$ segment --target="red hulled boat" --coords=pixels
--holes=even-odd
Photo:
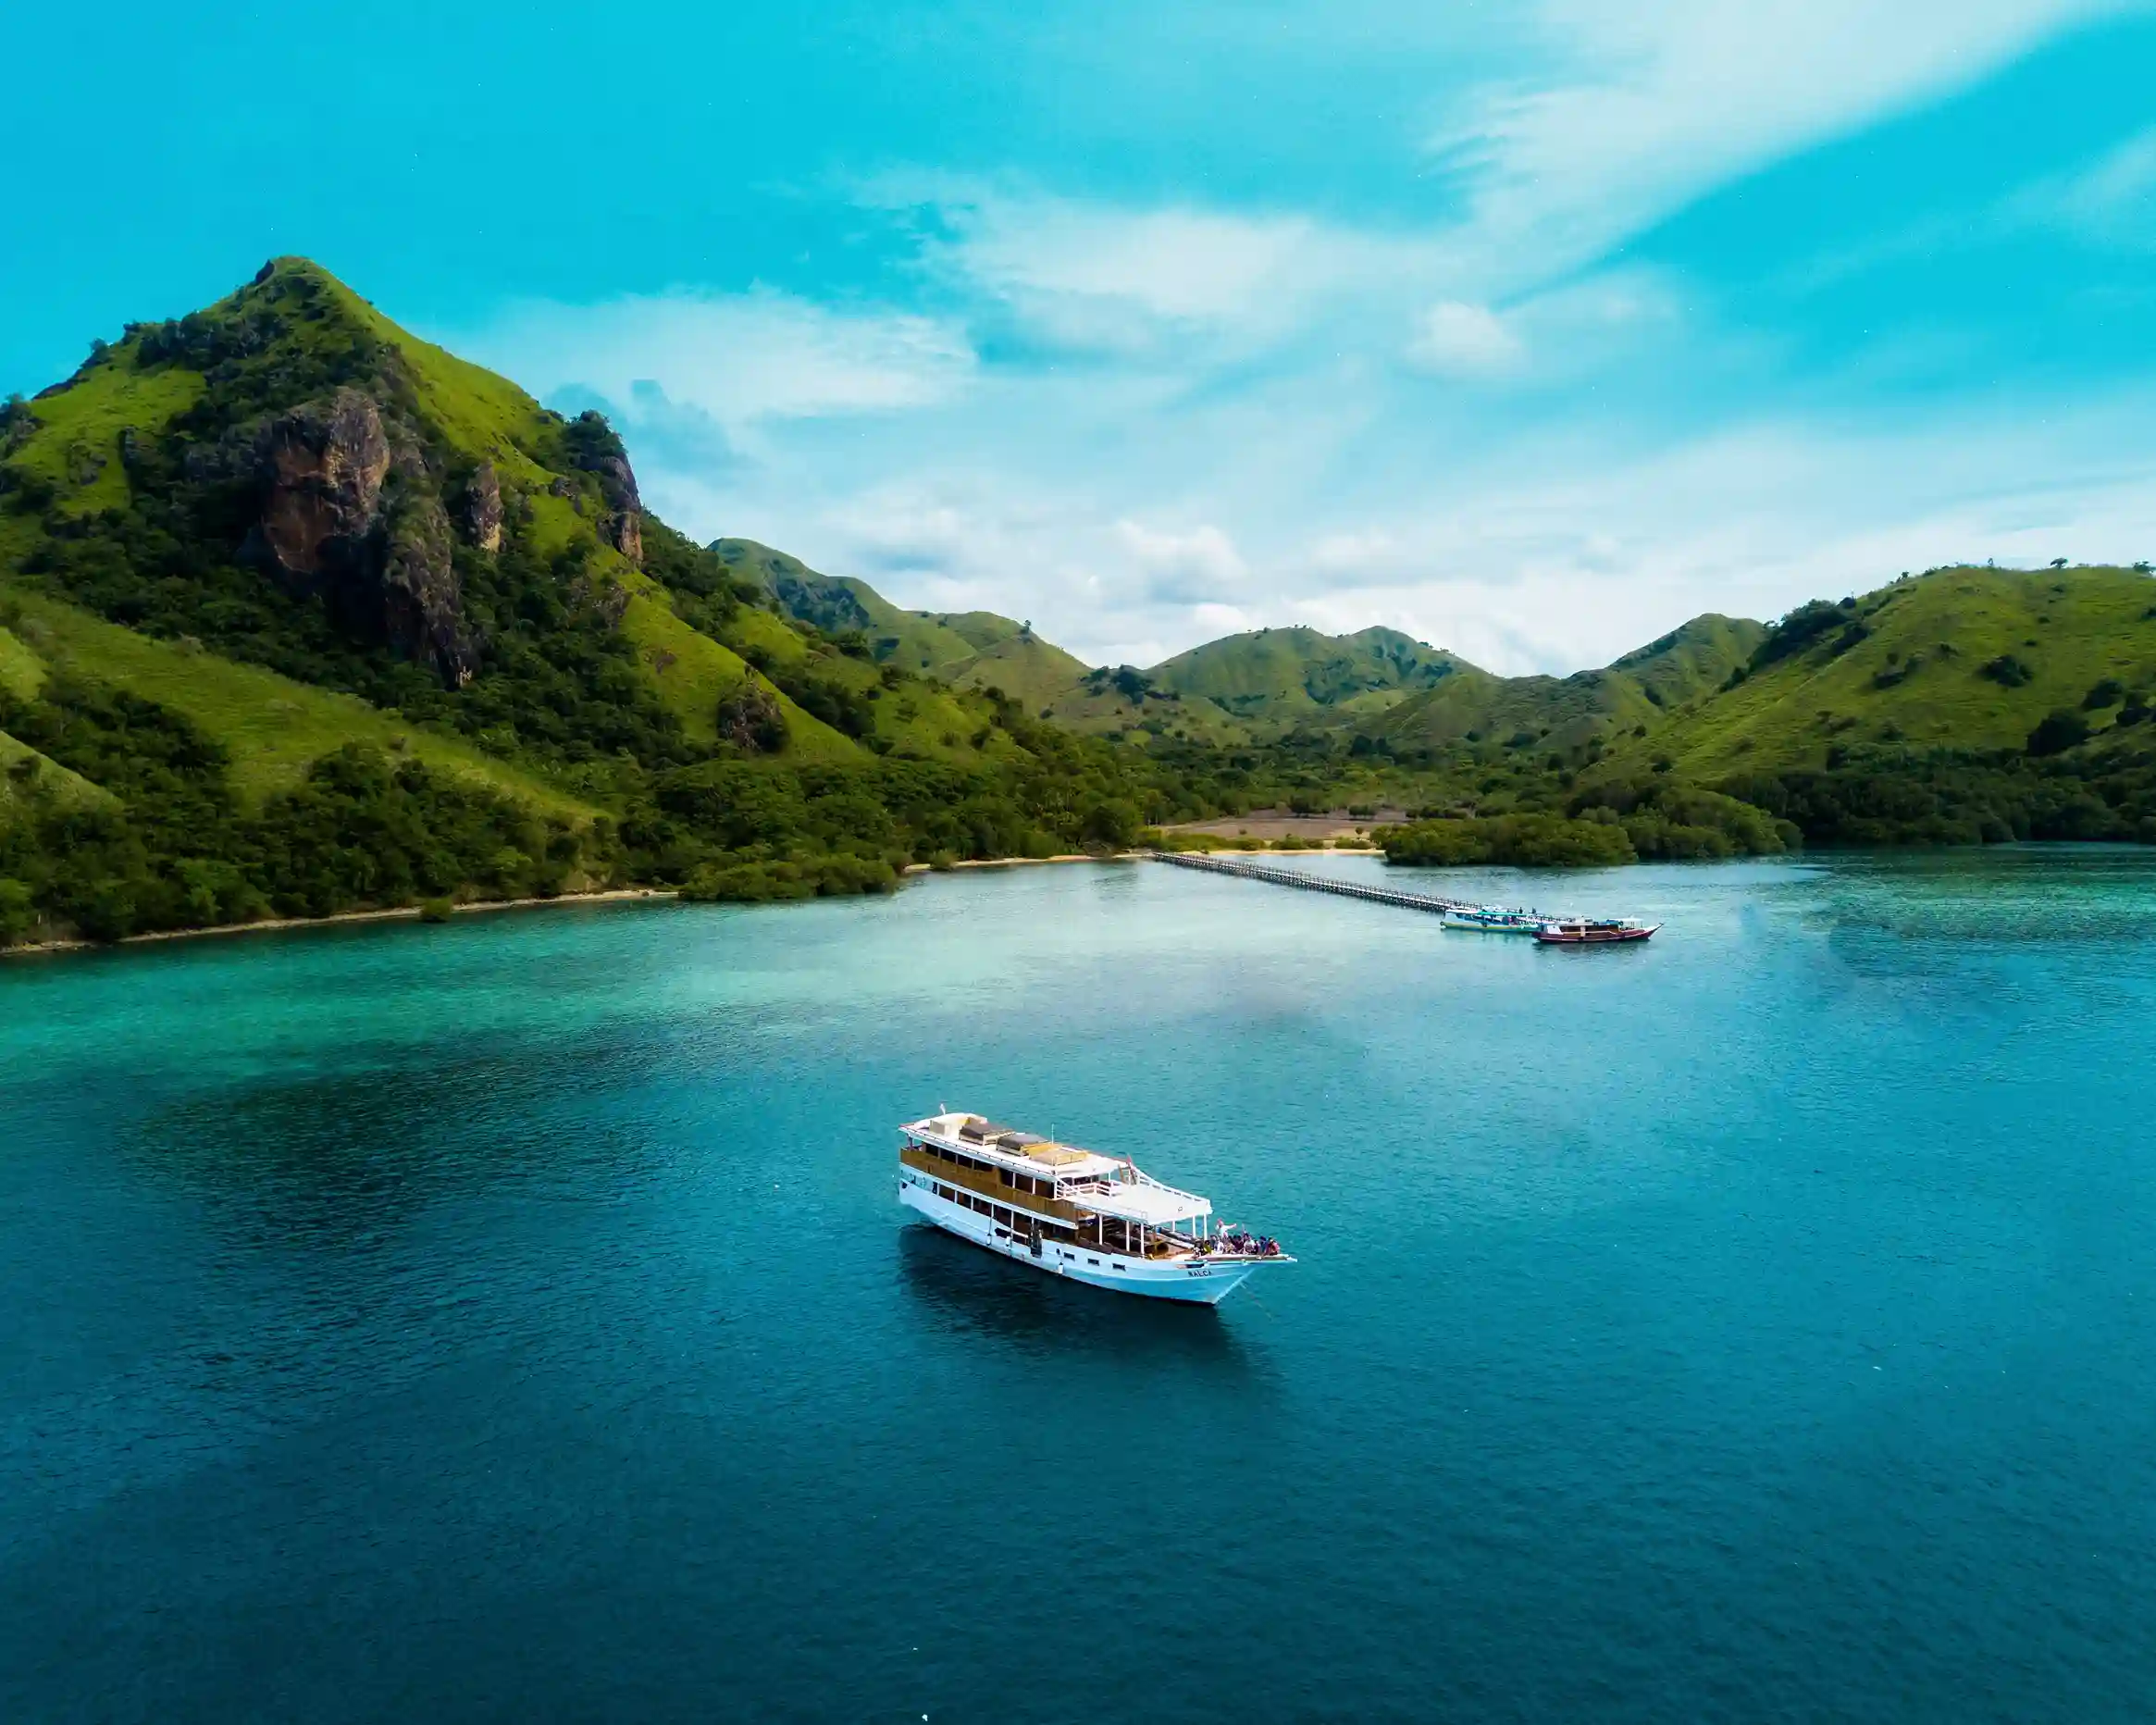
[[[1660,925],[1627,919],[1568,919],[1545,923],[1535,930],[1535,938],[1539,943],[1555,945],[1582,945],[1644,941],[1656,933]]]

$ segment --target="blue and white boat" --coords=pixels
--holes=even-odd
[[[992,1123],[970,1113],[947,1111],[901,1126],[898,1196],[901,1203],[944,1231],[1047,1272],[1122,1294],[1214,1306],[1259,1270],[1294,1261],[1269,1237],[1213,1225],[1210,1201],[1156,1181],[1132,1163]]]
[[[1519,909],[1459,904],[1448,906],[1444,914],[1444,925],[1448,928],[1532,936],[1550,923],[1562,920],[1547,913]]]

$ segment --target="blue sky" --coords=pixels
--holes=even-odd
[[[505,371],[558,406],[605,405],[625,429],[649,502],[688,531],[762,539],[914,604],[1018,614],[1090,659],[1146,662],[1239,627],[1388,623],[1506,672],[1599,664],[1704,609],[1762,615],[1951,559],[2132,561],[2156,552],[2156,10],[2089,0],[1530,1],[1463,5],[902,1],[572,7],[545,1],[519,8],[46,8],[13,20],[9,134],[43,155],[0,219],[0,390],[33,391],[73,368],[92,337],[217,298],[277,252],[316,256],[402,321]]]

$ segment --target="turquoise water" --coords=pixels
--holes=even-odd
[[[750,910],[635,905],[215,940],[0,967],[0,1719],[38,1720],[1211,1718],[2091,1719],[2148,1718],[2156,1686],[2156,1178],[2148,1090],[2156,1048],[2156,857],[2092,849],[1640,869],[1566,881],[1569,903],[1668,919],[1649,948],[1557,952],[1358,902],[1137,865],[932,876],[890,900]],[[1122,1152],[1283,1240],[1304,1261],[1215,1310],[1155,1308],[1051,1282],[906,1222],[893,1200],[894,1123],[948,1102]]]

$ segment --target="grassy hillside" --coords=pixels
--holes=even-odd
[[[1808,606],[1766,639],[1741,678],[1629,751],[1669,760],[1677,771],[1704,783],[1741,773],[1825,765],[1854,748],[2023,750],[2038,725],[2054,711],[2077,714],[2097,736],[2117,729],[2119,715],[2156,690],[2156,581],[2128,569],[2093,567],[2034,572],[1954,566],[1909,578],[1842,604]],[[2148,735],[2128,726],[2128,740]]]
[[[945,683],[968,688],[998,689],[1034,711],[1072,694],[1089,668],[1074,657],[1035,635],[1028,625],[988,612],[937,613],[902,610],[862,580],[822,575],[792,556],[744,539],[721,539],[709,547],[729,568],[768,591],[783,613],[834,636],[860,633],[874,659]]]
[[[542,812],[588,820],[597,811],[589,804],[456,738],[415,726],[352,697],[306,686],[254,666],[220,658],[186,642],[167,643],[130,631],[32,592],[0,595],[13,616],[18,652],[34,655],[38,675],[34,684],[4,679],[28,698],[56,667],[129,691],[184,715],[229,752],[233,787],[250,800],[300,785],[312,763],[353,741],[423,762],[454,780],[468,782]]]
[[[1208,643],[1163,662],[1150,675],[1190,698],[1208,700],[1229,711],[1310,711],[1337,704],[1361,693],[1428,685],[1444,679],[1458,669],[1458,660],[1389,628],[1371,627],[1348,636],[1335,638],[1300,626],[1240,634]]]
[[[64,806],[73,808],[94,806],[114,800],[109,794],[6,733],[0,731],[0,822],[18,815],[30,805],[26,792],[34,785],[52,790]]]
[[[1736,666],[1746,664],[1768,632],[1767,626],[1753,620],[1705,613],[1653,642],[1616,660],[1608,670],[1629,676],[1656,707],[1667,711],[1717,689]]]

